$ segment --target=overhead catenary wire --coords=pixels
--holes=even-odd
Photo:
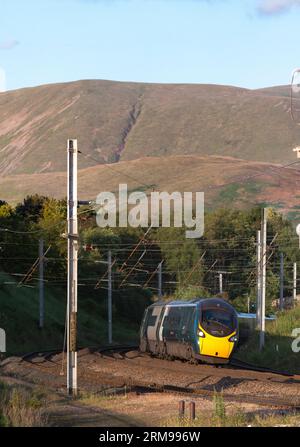
[[[21,280],[18,285],[19,287],[26,283],[32,276],[32,275],[38,266],[41,261],[41,259],[42,258],[38,257],[31,267]],[[43,255],[43,259],[45,259],[46,254],[48,253],[51,247],[51,244],[46,250]]]
[[[1,232],[5,232],[15,234],[19,234],[23,235],[30,234],[36,234],[41,232],[41,229],[37,230],[29,231],[24,231],[14,230],[7,228],[2,228],[1,226],[0,230]]]

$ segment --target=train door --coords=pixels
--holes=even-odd
[[[180,339],[180,328],[181,312],[181,308],[178,306],[170,306],[168,309],[163,321],[163,325],[162,334],[163,339],[169,341],[174,341]]]
[[[160,316],[163,309],[163,306],[155,306],[151,309],[150,307],[150,312],[147,317],[146,326],[147,327],[146,332],[146,337],[149,347],[153,350],[155,350],[155,347],[157,343],[157,337],[158,329],[160,321]]]
[[[171,307],[167,306],[164,309],[163,313],[162,311],[162,318],[161,323],[159,327],[158,337],[159,341],[164,341],[166,336],[166,332],[164,329],[167,324],[170,308]]]
[[[187,343],[191,343],[195,340],[196,334],[194,324],[196,313],[196,307],[194,306],[187,306],[182,308],[182,316],[180,324],[180,336],[182,341]]]

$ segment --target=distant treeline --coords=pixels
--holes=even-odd
[[[146,228],[114,228],[102,229],[97,226],[93,206],[78,209],[80,238],[79,253],[79,299],[88,300],[92,309],[92,301],[107,297],[107,267],[106,263],[108,250],[112,251],[112,258],[114,311],[124,318],[139,320],[145,307],[157,293],[158,282],[157,275],[158,264],[163,260],[163,293],[167,296],[186,299],[196,296],[211,296],[219,293],[218,272],[222,270],[224,296],[234,303],[240,310],[245,310],[248,296],[254,310],[256,287],[256,233],[260,227],[262,210],[258,208],[242,210],[219,209],[205,214],[205,233],[201,239],[185,239],[185,228],[152,228],[144,238]],[[36,195],[26,197],[23,202],[14,207],[0,200],[0,270],[10,274],[17,281],[21,281],[30,270],[38,255],[38,240],[43,237],[45,250],[50,247],[46,255],[45,272],[45,287],[56,287],[61,290],[66,288],[66,257],[67,253],[66,232],[66,201]],[[279,283],[280,253],[284,253],[285,279],[285,295],[291,295],[292,287],[292,263],[299,260],[298,238],[291,222],[273,209],[269,209],[268,218],[267,304],[270,311],[271,301],[279,297]],[[27,278],[26,285],[37,286],[38,271],[34,270]]]

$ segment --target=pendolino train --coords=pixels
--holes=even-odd
[[[180,358],[193,361],[200,361],[217,364],[228,363],[232,353],[238,342],[238,318],[235,309],[227,302],[219,298],[199,298],[189,301],[181,301],[159,302],[153,304],[146,309],[140,329],[140,351],[148,352],[161,358]]]

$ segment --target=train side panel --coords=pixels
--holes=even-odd
[[[140,348],[142,352],[148,352],[165,357],[177,357],[185,359],[189,359],[193,357],[194,350],[197,349],[196,336],[196,326],[195,322],[196,314],[196,305],[186,305],[176,306],[167,304],[165,305],[152,305],[146,310],[141,327],[140,338]]]
[[[155,353],[157,351],[159,338],[159,332],[161,321],[163,314],[165,306],[163,305],[150,306],[150,307],[146,309],[143,320],[141,328],[140,337],[140,348],[143,353],[147,351]]]
[[[196,310],[196,305],[174,305],[172,306],[166,306],[166,310],[162,325],[161,333],[163,342],[165,343],[167,356],[173,357],[177,357],[185,359],[192,359],[196,340],[195,324]]]

